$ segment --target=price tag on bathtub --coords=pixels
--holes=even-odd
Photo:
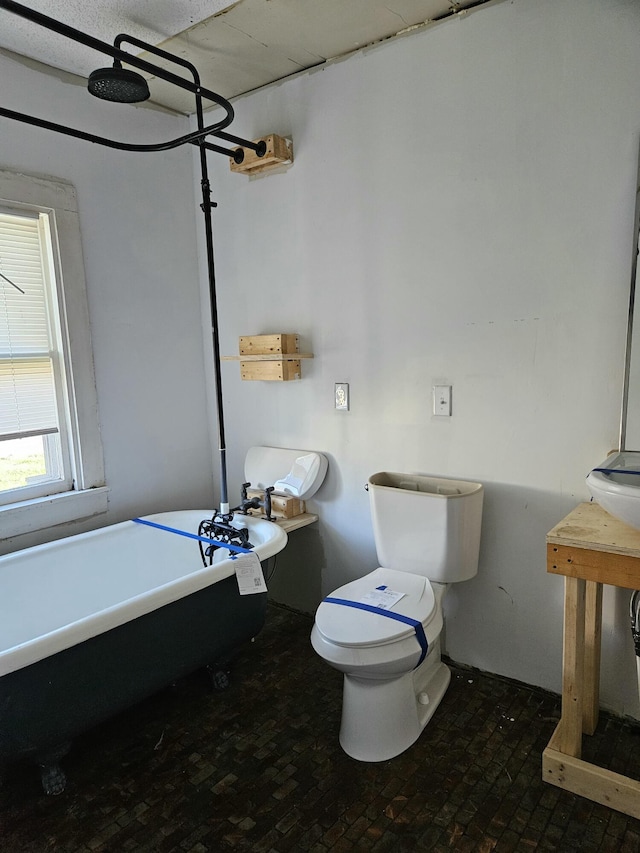
[[[259,559],[255,553],[240,553],[234,561],[234,565],[239,589],[240,595],[244,595],[267,592],[267,588]]]

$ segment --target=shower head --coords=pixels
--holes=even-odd
[[[113,67],[97,69],[90,74],[88,81],[88,91],[94,96],[104,100],[120,103],[137,103],[147,100],[150,96],[148,85],[145,79],[138,73],[128,69],[124,69],[119,61],[115,59]]]

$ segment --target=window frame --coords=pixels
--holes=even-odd
[[[71,489],[0,505],[0,527],[2,539],[106,512],[108,490],[105,484],[103,454],[100,433],[90,326],[76,192],[72,184],[63,180],[23,174],[0,169],[0,206],[34,212],[44,212],[50,215],[51,248],[56,267],[55,272],[64,378],[63,389],[72,456],[71,465],[73,480]]]

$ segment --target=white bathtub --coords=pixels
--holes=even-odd
[[[125,522],[17,552],[0,558],[0,766],[17,757],[31,756],[43,765],[46,753],[60,755],[60,746],[85,729],[208,662],[227,660],[262,628],[266,612],[266,593],[239,596],[234,563],[227,550],[216,550],[213,565],[204,568],[197,540],[133,521]],[[274,523],[246,516],[235,516],[233,527],[248,527],[250,541],[261,563],[278,553],[287,543],[286,533]],[[201,520],[212,517],[210,509],[150,515],[143,520],[196,535]]]
[[[90,532],[34,547],[0,557],[0,599],[2,610],[0,625],[0,676],[28,665],[192,593],[234,574],[234,563],[228,551],[217,550],[213,566],[203,567],[197,541],[132,521],[127,521]],[[250,528],[250,539],[260,560],[264,561],[282,549],[287,541],[286,533],[276,525],[260,519],[238,516],[234,525]],[[146,520],[195,534],[202,519],[211,516],[211,510],[190,510],[147,516]]]

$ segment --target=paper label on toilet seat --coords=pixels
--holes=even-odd
[[[386,589],[376,589],[367,593],[360,599],[360,603],[367,604],[385,610],[392,608],[406,594],[402,592],[397,592],[384,588]]]
[[[240,595],[246,595],[264,592],[268,592],[259,558],[254,552],[238,554],[234,561],[234,566]]]

